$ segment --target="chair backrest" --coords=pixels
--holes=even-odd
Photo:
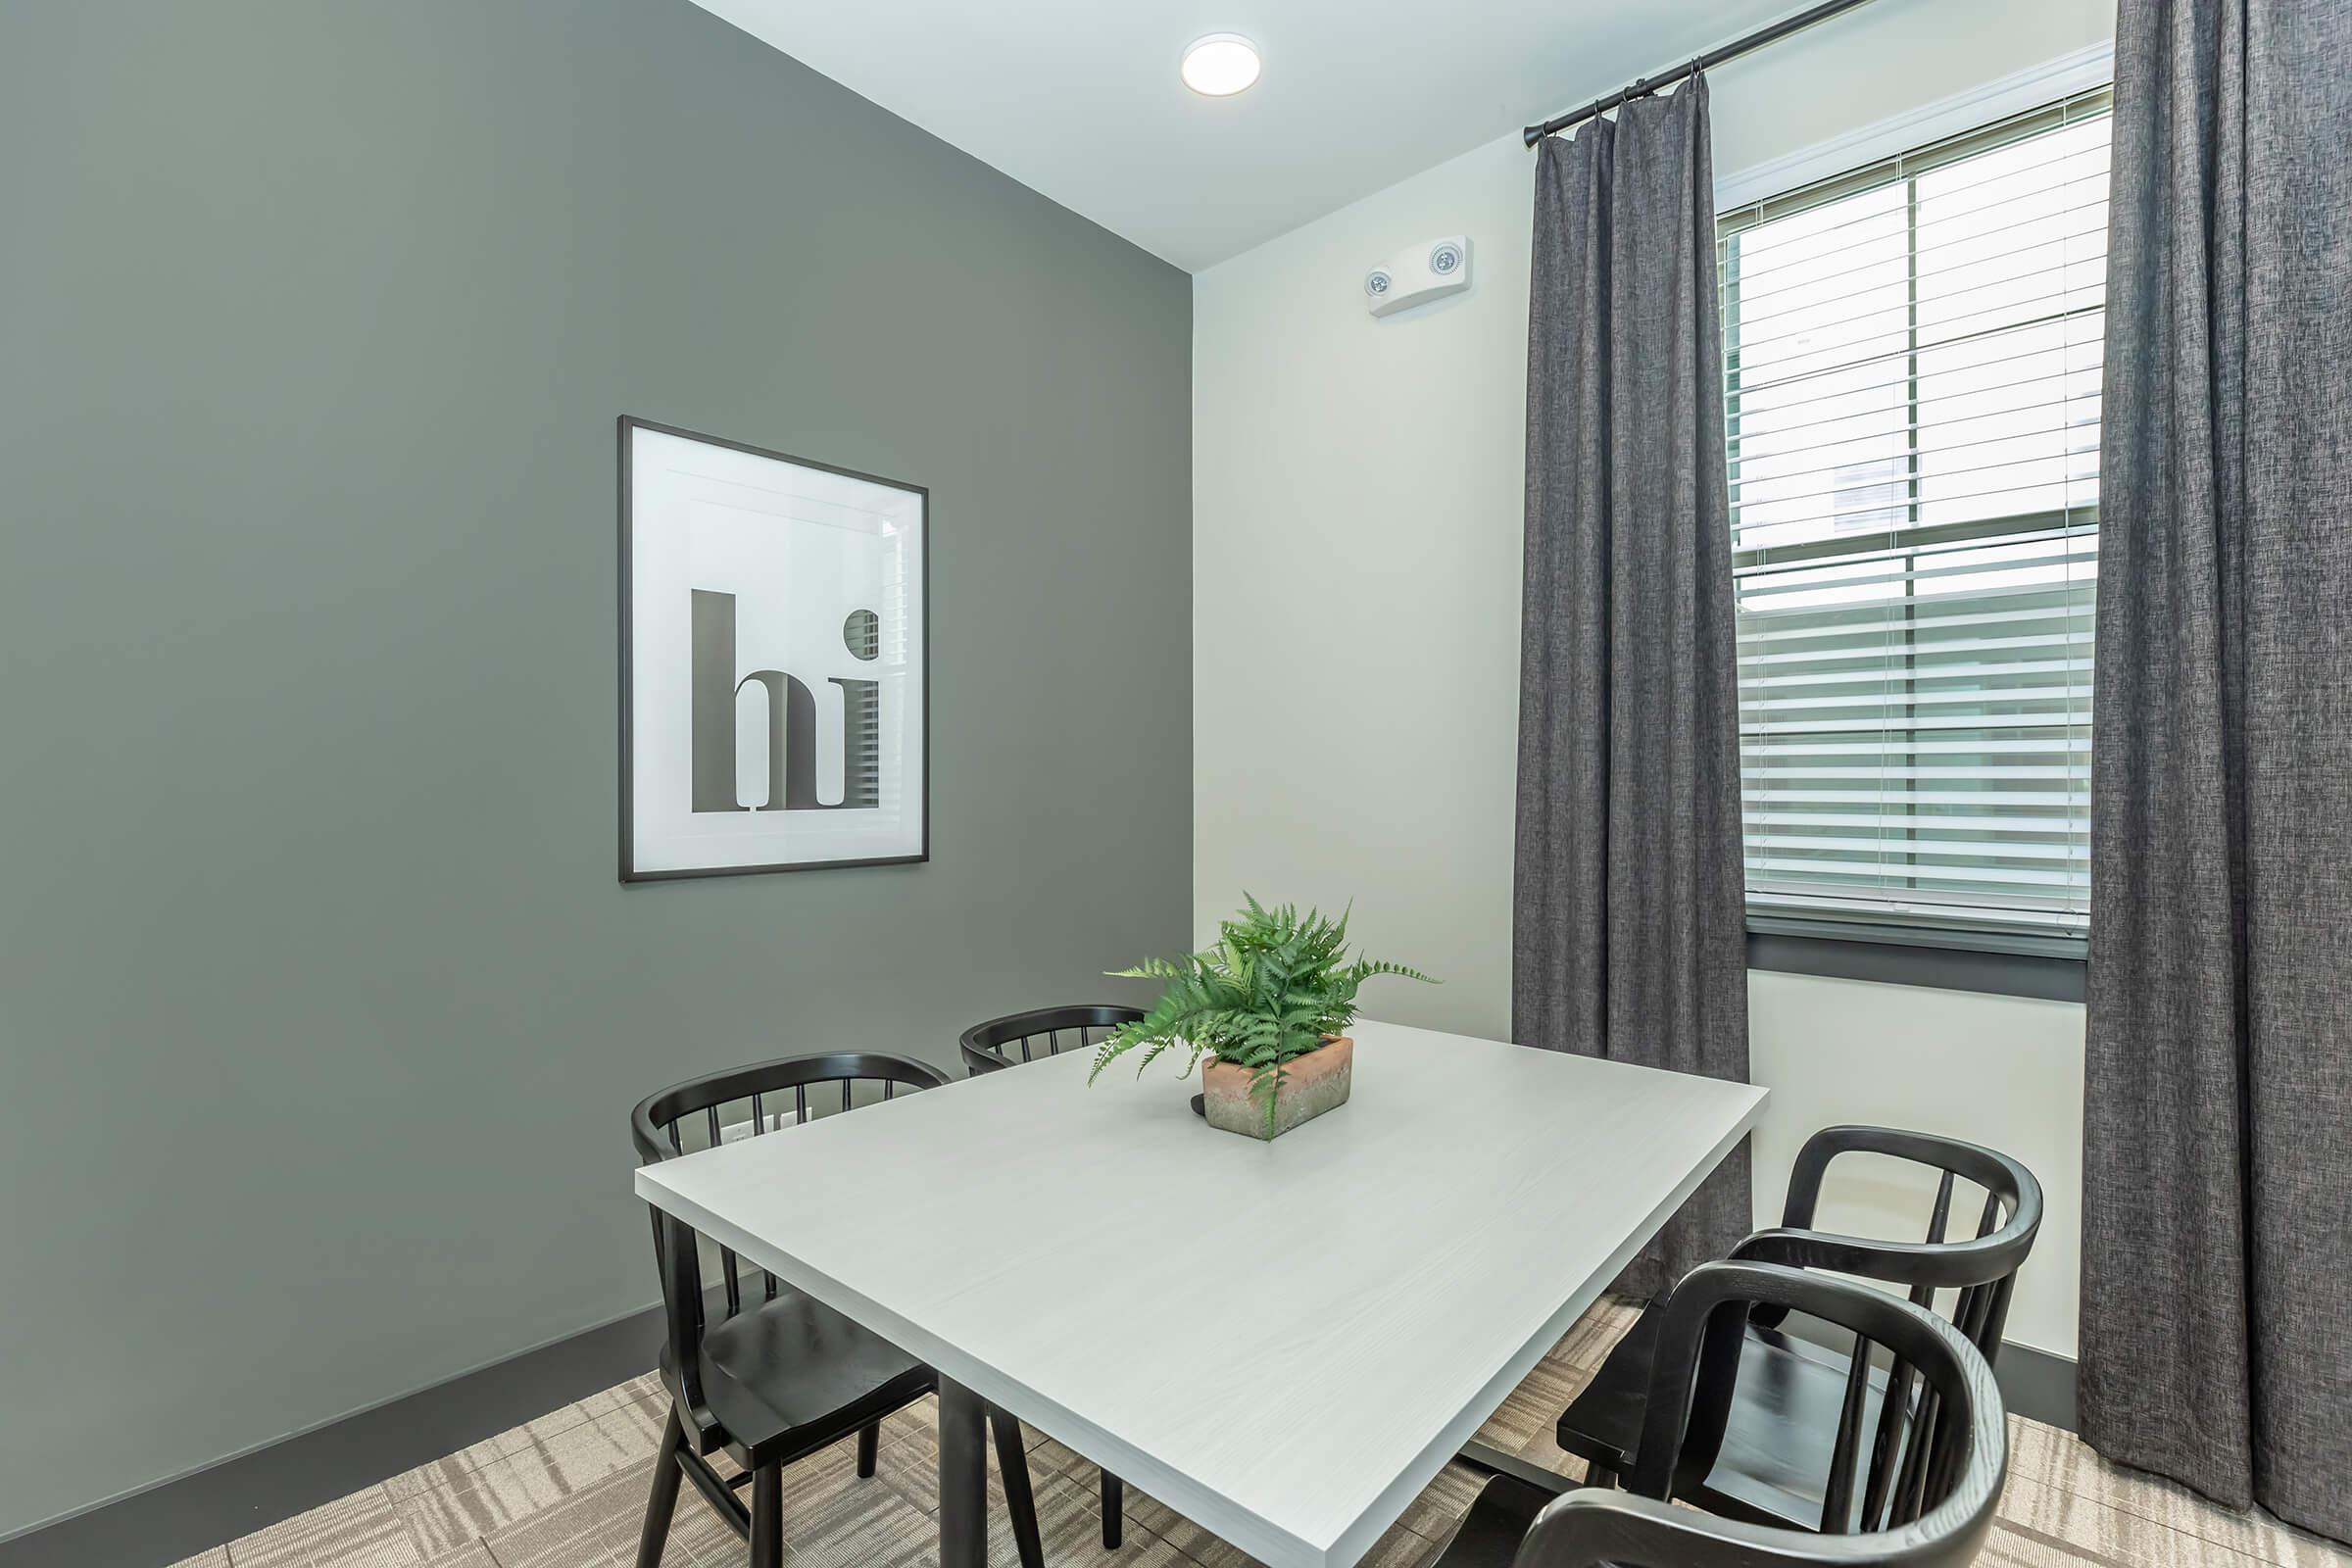
[[[631,1137],[642,1165],[663,1160],[895,1098],[899,1092],[943,1087],[952,1081],[936,1068],[913,1059],[876,1053],[826,1053],[802,1055],[729,1069],[680,1083],[645,1099],[631,1112]],[[743,1311],[748,1286],[736,1252],[713,1242],[722,1271],[723,1306],[707,1296],[701,1268],[701,1238],[687,1223],[657,1208],[652,1212],[657,1262],[661,1273],[670,1366],[680,1385],[675,1391],[698,1423],[710,1424],[701,1387],[699,1349],[709,1308],[719,1305],[724,1320]],[[777,1296],[778,1281],[762,1269],[754,1307]]]
[[[1516,1568],[1579,1568],[1605,1562],[1632,1568],[1748,1568],[1771,1564],[1901,1568],[1956,1568],[1974,1560],[1990,1526],[2009,1461],[2005,1414],[1988,1363],[1953,1326],[1909,1301],[1866,1286],[1773,1264],[1724,1262],[1701,1265],[1677,1284],[1662,1309],[1642,1434],[1625,1494],[1584,1489],[1545,1506],[1521,1546]],[[1851,1332],[1857,1339],[1825,1486],[1824,1531],[1821,1535],[1724,1519],[1669,1506],[1674,1496],[1694,1489],[1713,1468],[1732,1407],[1746,1318],[1759,1306],[1800,1310]],[[1868,1420],[1872,1372],[1881,1361],[1920,1383],[1919,1399],[1887,1396]]]
[[[1809,1137],[1794,1164],[1781,1227],[1756,1232],[1733,1250],[1732,1258],[1825,1269],[1908,1286],[1912,1302],[1933,1310],[1938,1289],[1956,1290],[1950,1321],[1990,1360],[1997,1355],[2017,1271],[2032,1250],[2044,1207],[2039,1184],[2029,1170],[2010,1156],[1981,1146],[1936,1135],[1866,1126],[1835,1126]],[[1834,1158],[1846,1153],[1876,1153],[1937,1169],[1938,1185],[1923,1242],[1907,1243],[1828,1233],[1812,1229],[1825,1175]],[[1949,1236],[1955,1180],[1968,1180],[1985,1193],[1973,1238]],[[1781,1321],[1782,1309],[1766,1307],[1753,1314],[1756,1322],[1769,1327]]]
[[[1144,1017],[1142,1009],[1113,1004],[1069,1004],[1030,1010],[982,1022],[964,1030],[959,1041],[968,1076],[978,1076],[1068,1050],[1092,1050],[1111,1028]]]

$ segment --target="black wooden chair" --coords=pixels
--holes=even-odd
[[[782,1468],[856,1433],[858,1475],[874,1475],[881,1419],[934,1391],[934,1372],[899,1348],[719,1247],[720,1284],[706,1289],[698,1234],[685,1222],[656,1209],[652,1218],[667,1326],[660,1369],[671,1401],[641,1534],[638,1568],[657,1568],[663,1553],[681,1479],[688,1479],[736,1533],[749,1541],[753,1568],[778,1568],[782,1561]],[[804,1055],[720,1072],[672,1087],[642,1102],[631,1115],[632,1136],[641,1163],[679,1157],[685,1152],[853,1109],[862,1083],[869,1101],[943,1086],[950,1080],[926,1063],[885,1054],[845,1053]],[[1038,1534],[1029,1490],[1006,1477],[1016,1533]],[[744,1472],[730,1481],[707,1457],[723,1448]],[[753,1493],[749,1508],[734,1493],[748,1483]]]
[[[978,1077],[1069,1050],[1091,1051],[1112,1027],[1144,1017],[1143,1010],[1114,1004],[1071,1004],[1035,1009],[985,1021],[964,1030],[958,1040],[968,1076]],[[1024,1492],[1028,1487],[1025,1452],[1018,1420],[992,1407],[991,1418],[1001,1472],[1008,1481],[1018,1471]],[[1123,1541],[1123,1483],[1109,1472],[1099,1472],[1102,1544],[1117,1549]],[[1015,1531],[1022,1568],[1042,1568],[1042,1550],[1032,1534],[1022,1535],[1016,1512]]]
[[[1814,1134],[1795,1159],[1782,1226],[1757,1232],[1736,1247],[1731,1259],[1829,1270],[1908,1287],[1910,1302],[1933,1311],[1938,1290],[1954,1291],[1951,1324],[1989,1363],[1996,1357],[2016,1273],[2031,1250],[2043,1210],[2039,1184],[2022,1164],[1999,1152],[1958,1140],[1881,1128],[1840,1126]],[[1813,1530],[1830,1528],[1823,1484],[1853,1364],[1849,1351],[1786,1330],[1786,1308],[1766,1304],[1750,1314],[1740,1342],[1738,1385],[1713,1471],[1695,1480],[1691,1494],[1712,1512],[1756,1523]],[[1644,1427],[1663,1309],[1653,1302],[1558,1420],[1558,1446],[1587,1460],[1590,1483],[1605,1486],[1627,1470]],[[1924,1243],[1890,1242],[1811,1230],[1825,1172],[1834,1158],[1848,1152],[1887,1155],[1941,1171]],[[1985,1198],[1973,1239],[1947,1240],[1956,1178],[1983,1188]],[[1868,1372],[1861,1396],[1870,1409],[1914,1398],[1906,1379],[1881,1367]],[[1902,1483],[1916,1490],[1921,1477],[1907,1471]]]
[[[1032,1060],[1041,1054],[1057,1054],[1064,1050],[1092,1050],[1113,1027],[1143,1018],[1141,1009],[1111,1004],[1070,1004],[1030,1010],[975,1024],[961,1033],[960,1046],[968,1076],[978,1076]]]
[[[1699,1266],[1677,1285],[1659,1311],[1646,1409],[1625,1492],[1588,1488],[1560,1494],[1507,1475],[1490,1480],[1434,1568],[1958,1568],[1973,1561],[1988,1534],[2008,1465],[2005,1414],[1988,1363],[1954,1327],[1909,1301],[1867,1286],[1773,1264],[1723,1261]],[[1672,1505],[1678,1496],[1705,1504],[1702,1480],[1716,1467],[1740,1384],[1755,1372],[1743,1351],[1751,1313],[1781,1314],[1793,1308],[1851,1333],[1858,1347],[1838,1395],[1834,1439],[1819,1484],[1828,1500],[1826,1534],[1718,1517]],[[1907,1383],[1917,1374],[1922,1398],[1870,1405],[1868,1371],[1883,1354]]]

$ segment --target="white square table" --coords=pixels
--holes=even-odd
[[[1274,1568],[1348,1568],[1381,1535],[1758,1118],[1764,1089],[1361,1020],[1350,1102],[1267,1144],[1208,1128],[1164,1058],[1141,1079],[1117,1064],[1089,1089],[1090,1054],[1072,1053],[639,1169],[638,1195],[920,1357],[939,1373],[942,1568],[980,1568],[986,1553],[984,1401],[1004,1409]]]

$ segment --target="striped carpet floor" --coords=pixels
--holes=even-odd
[[[435,1462],[187,1560],[180,1568],[630,1568],[664,1405],[651,1376],[607,1391]],[[2181,1563],[2230,1568],[2352,1568],[2352,1553],[2261,1514],[2229,1513],[2169,1483],[2110,1465],[2065,1432],[2014,1417],[2012,1468],[1997,1526],[1980,1562],[2004,1568],[2161,1568]],[[787,1472],[787,1562],[793,1568],[910,1568],[935,1561],[936,1408],[927,1401],[887,1421],[877,1477],[859,1482],[846,1443]],[[1247,1555],[1131,1488],[1125,1544],[1113,1553],[1101,1547],[1093,1467],[1056,1443],[1032,1434],[1031,1461],[1042,1532],[1051,1568],[1252,1568]],[[1552,1445],[1550,1424],[1631,1320],[1631,1309],[1605,1300],[1569,1332],[1479,1434],[1486,1441],[1572,1476],[1580,1467]],[[1365,1568],[1428,1568],[1481,1484],[1474,1472],[1449,1466],[1364,1558]],[[680,1498],[664,1568],[741,1568],[747,1550],[688,1487]],[[991,1568],[1018,1568],[993,1470]]]

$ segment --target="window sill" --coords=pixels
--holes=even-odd
[[[2079,934],[1948,929],[1838,920],[1752,908],[1747,917],[1747,961],[1752,969],[2046,1000],[2080,1002],[2083,999],[2086,939]]]

